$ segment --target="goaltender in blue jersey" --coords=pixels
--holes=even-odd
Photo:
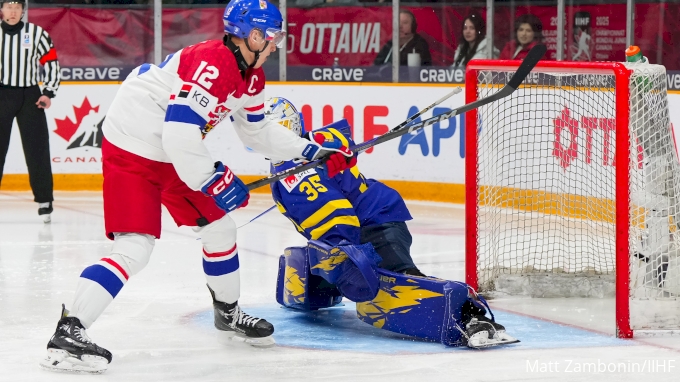
[[[362,321],[383,329],[439,342],[449,346],[466,346],[477,348],[509,344],[519,342],[507,334],[504,327],[496,322],[485,300],[465,283],[425,276],[414,263],[410,253],[412,238],[405,222],[412,218],[404,201],[397,191],[376,180],[365,178],[356,165],[331,177],[320,168],[298,173],[271,184],[272,195],[280,212],[291,221],[299,233],[308,239],[308,246],[287,248],[280,258],[277,286],[277,301],[283,306],[303,310],[313,310],[332,307],[345,298],[357,302],[357,315]],[[305,134],[302,114],[285,98],[270,98],[265,103],[265,116],[301,136]],[[314,131],[324,135],[326,140],[339,140],[345,148],[353,146],[350,125],[344,119]],[[280,161],[272,158],[271,172],[276,173],[300,165],[300,161]]]
[[[341,243],[354,244],[373,243],[375,251],[382,257],[378,267],[394,272],[424,276],[414,264],[409,252],[412,239],[405,222],[412,218],[403,200],[398,192],[382,183],[371,179],[366,179],[356,165],[349,170],[330,178],[320,171],[313,169],[289,177],[271,185],[273,197],[280,212],[290,220],[299,232],[309,240],[316,240],[328,243]],[[341,120],[319,131],[333,139],[339,140],[347,147],[354,144],[350,137],[350,130],[346,120]],[[278,172],[300,165],[295,161],[272,163],[272,172]]]

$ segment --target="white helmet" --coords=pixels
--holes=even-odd
[[[302,113],[300,113],[290,101],[281,97],[274,97],[265,100],[265,116],[271,120],[285,127],[295,133],[296,135],[301,136],[304,134],[304,123]]]

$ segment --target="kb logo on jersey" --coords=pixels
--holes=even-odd
[[[208,107],[209,103],[209,99],[202,94],[195,90],[191,98],[201,106],[205,108],[206,107]]]

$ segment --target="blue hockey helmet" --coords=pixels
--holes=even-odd
[[[262,34],[266,41],[273,43],[278,47],[281,47],[286,35],[283,25],[283,19],[281,14],[277,7],[265,0],[231,0],[226,6],[223,18],[224,26],[224,32],[242,39],[246,39],[253,29],[259,30]]]
[[[305,133],[303,116],[290,101],[282,97],[274,97],[266,100],[265,103],[265,116],[272,121],[285,127],[299,136],[301,136]]]

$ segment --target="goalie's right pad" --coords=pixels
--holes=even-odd
[[[356,302],[368,301],[373,299],[378,294],[379,284],[376,265],[382,260],[370,243],[359,245],[350,244],[333,246],[312,239],[308,244],[308,252],[311,274],[323,277],[328,282],[335,285],[344,297]]]
[[[357,245],[341,245],[333,247],[322,242],[311,240],[307,247],[288,247],[280,258],[276,297],[278,303],[286,307],[304,310],[313,310],[331,307],[339,303],[343,296],[353,301],[368,301],[375,297],[378,292],[379,284],[377,273],[377,263],[381,260],[371,244]]]
[[[325,281],[322,277],[311,274],[308,258],[308,251],[307,247],[289,247],[284,251],[284,255],[280,256],[279,263],[279,270],[277,282],[276,299],[278,303],[285,307],[302,310],[314,310],[331,307],[340,303],[342,299],[342,295],[335,286]]]

